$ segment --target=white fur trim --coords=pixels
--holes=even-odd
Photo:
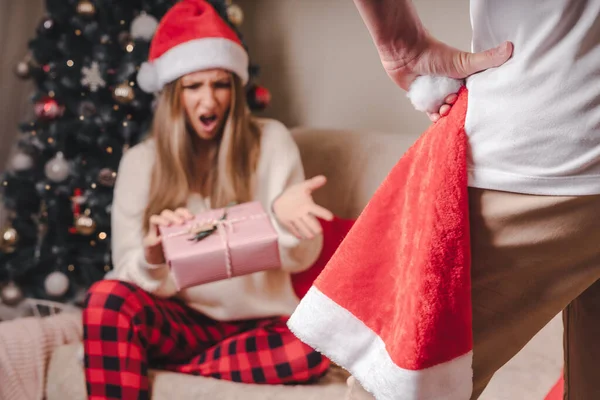
[[[159,80],[155,66],[151,63],[145,61],[141,66],[138,72],[137,77],[137,82],[140,88],[144,91],[148,93],[153,93],[160,90],[161,88],[159,85]]]
[[[305,296],[288,322],[288,326],[297,337],[347,370],[357,379],[366,390],[373,394],[377,400],[468,400],[472,392],[472,351],[450,361],[423,370],[409,370],[401,368],[394,363],[387,352],[385,344],[382,339],[347,310],[343,308],[313,286]]]
[[[248,54],[242,46],[230,40],[222,38],[203,38],[186,42],[171,49],[152,62],[155,72],[156,85],[151,84],[147,81],[143,83],[150,89],[159,88],[148,92],[154,92],[161,89],[164,85],[192,72],[209,69],[220,68],[232,71],[241,78],[242,82],[246,84],[249,78],[248,69],[249,61]],[[140,86],[145,92],[144,86]],[[139,75],[142,73],[142,68]]]
[[[412,83],[407,94],[416,110],[426,112],[434,113],[439,111],[440,106],[444,104],[444,99],[449,95],[453,93],[457,93],[462,85],[463,81],[441,76],[419,76]]]

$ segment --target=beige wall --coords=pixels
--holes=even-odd
[[[261,80],[273,93],[273,104],[265,114],[279,119],[291,127],[299,125],[309,126],[413,133],[422,131],[428,124],[427,117],[413,110],[403,91],[394,86],[382,69],[373,44],[352,0],[235,0],[243,8],[246,16],[242,29],[254,60],[261,66]],[[468,9],[468,0],[416,0],[415,4],[425,24],[434,35],[457,47],[468,50],[470,45],[470,29]]]
[[[4,168],[18,132],[18,124],[32,115],[32,106],[29,100],[34,91],[34,87],[31,81],[24,81],[17,78],[13,71],[16,64],[24,58],[28,51],[27,44],[30,39],[34,37],[36,28],[43,14],[44,0],[0,0],[0,122],[0,173]]]

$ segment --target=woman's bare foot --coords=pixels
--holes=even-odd
[[[358,381],[351,375],[347,380],[348,390],[346,394],[345,400],[374,400],[375,398],[369,393],[364,389],[362,387]]]

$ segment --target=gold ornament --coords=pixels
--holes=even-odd
[[[119,85],[114,89],[113,93],[113,97],[118,103],[123,104],[128,104],[132,102],[135,97],[134,89],[130,86],[128,82],[126,82]]]
[[[86,211],[86,213],[77,217],[75,223],[75,227],[78,233],[82,235],[87,236],[92,235],[95,231],[96,227],[96,223],[89,215],[89,211]]]
[[[0,251],[8,254],[14,252],[16,248],[19,238],[17,231],[12,227],[8,227],[1,231],[0,236]]]
[[[135,43],[132,41],[128,41],[125,45],[124,47],[125,49],[128,53],[132,53],[134,51],[135,47]]]
[[[80,0],[77,6],[77,13],[83,16],[90,17],[94,16],[96,12],[96,10],[95,6],[91,1],[87,0]]]
[[[232,4],[227,7],[227,15],[230,22],[236,26],[240,26],[243,22],[244,16],[244,14],[240,6],[235,4]]]

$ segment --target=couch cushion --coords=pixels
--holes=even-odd
[[[329,209],[340,218],[355,218],[359,215],[391,169],[418,137],[414,135],[390,133],[361,132],[327,129],[294,128],[292,133],[299,148],[307,177],[323,174],[328,177],[328,184],[314,193],[315,202]]]
[[[197,400],[201,399],[226,400],[344,400],[347,391],[346,380],[349,374],[334,366],[325,377],[317,384],[292,386],[276,385],[271,386],[244,384],[164,371],[151,370],[152,394],[152,400]],[[74,343],[57,348],[52,355],[48,369],[46,393],[48,400],[87,400],[84,372],[78,355],[81,343]]]

